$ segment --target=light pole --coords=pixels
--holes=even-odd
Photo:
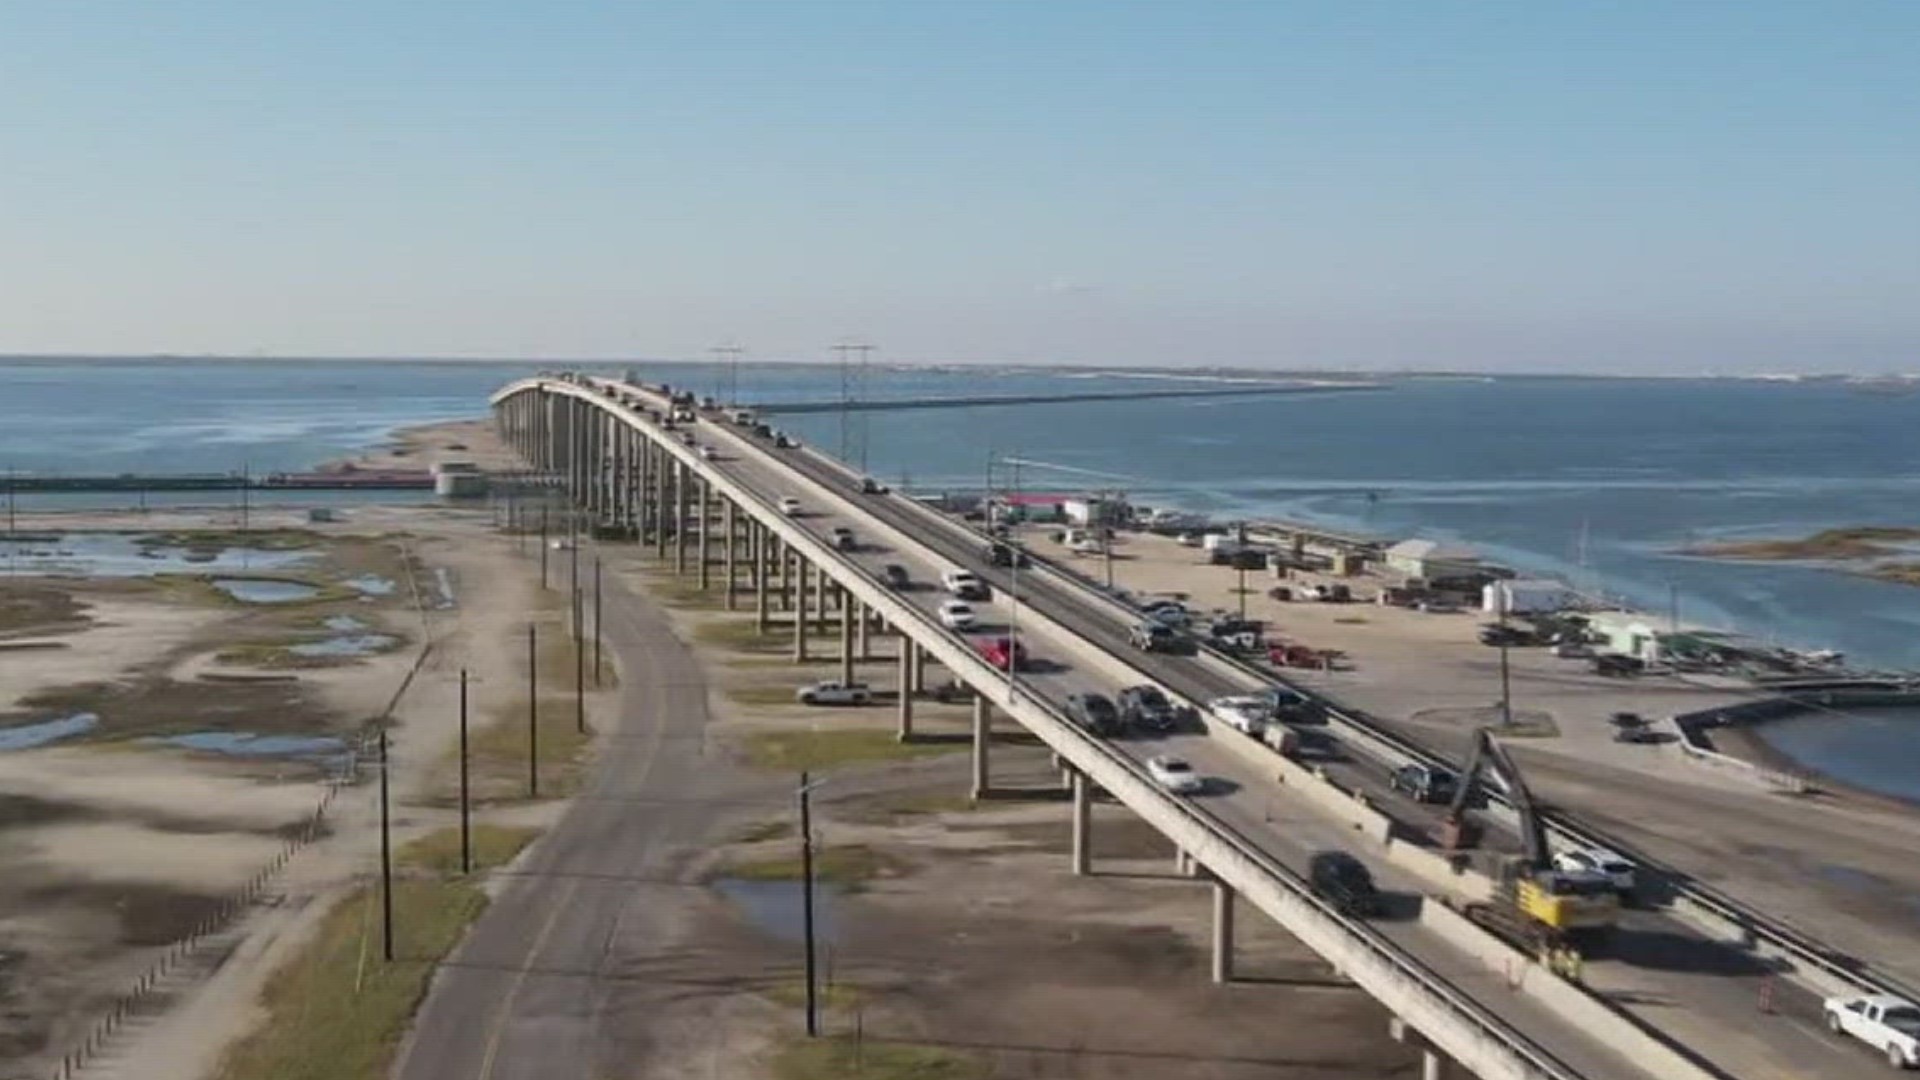
[[[819,1035],[816,965],[813,854],[810,806],[810,792],[825,781],[810,782],[809,772],[801,771],[797,790],[802,871],[802,910],[805,976],[805,1030],[809,1038]]]
[[[1238,579],[1237,590],[1239,619],[1243,624],[1246,619],[1247,590],[1246,585],[1247,564],[1246,555],[1246,523],[1242,521],[1238,523],[1236,545],[1233,557]]]
[[[1013,513],[1019,503],[1020,458],[1011,458],[1012,470],[1012,496],[1009,501],[1009,526],[1006,541],[1010,563],[1009,590],[1010,611],[1009,622],[1009,647],[1007,651],[1007,685],[1010,699],[1017,693],[1016,677],[1020,647],[1018,634],[1019,597],[1018,593],[1019,569],[1024,551],[1019,545],[1016,527],[1012,522]]]

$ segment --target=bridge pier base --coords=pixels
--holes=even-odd
[[[709,589],[711,582],[710,553],[710,537],[712,512],[710,483],[704,478],[700,478],[697,497],[699,529],[697,540],[698,577],[699,587],[703,593]]]
[[[753,577],[757,633],[765,635],[769,627],[771,590],[768,579],[769,571],[769,538],[765,529],[757,522],[750,522],[754,562]]]
[[[1233,980],[1234,907],[1235,892],[1229,884],[1216,878],[1212,882],[1213,924],[1211,973],[1213,982],[1223,984]]]
[[[976,695],[973,700],[972,731],[972,784],[971,799],[978,801],[988,796],[990,789],[990,768],[989,751],[992,708],[991,704],[985,696]]]
[[[857,658],[862,661],[872,660],[870,636],[873,616],[864,602],[849,596],[847,602],[855,618]]]
[[[926,654],[916,641],[906,637],[906,646],[911,657],[910,692],[917,695],[925,692],[925,676]]]
[[[1087,876],[1090,872],[1090,838],[1091,816],[1090,783],[1085,773],[1069,765],[1072,808],[1072,871],[1077,876]]]
[[[918,646],[909,639],[903,639],[903,647],[899,654],[897,678],[898,691],[897,695],[898,721],[897,740],[903,743],[913,741],[913,695],[910,688],[911,672],[911,656]]]
[[[1399,1017],[1393,1017],[1389,1023],[1389,1034],[1395,1041],[1419,1049],[1422,1053],[1421,1080],[1447,1080],[1454,1075],[1451,1059],[1425,1036]]]
[[[737,551],[739,543],[739,528],[738,505],[728,498],[724,503],[724,524],[725,538],[723,550],[725,586],[725,608],[730,611],[736,609],[737,575],[738,568]]]

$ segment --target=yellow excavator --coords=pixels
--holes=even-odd
[[[1611,881],[1602,873],[1558,870],[1551,865],[1546,837],[1530,793],[1516,767],[1487,727],[1477,730],[1473,750],[1438,833],[1441,845],[1453,851],[1474,847],[1480,829],[1467,813],[1484,787],[1484,774],[1491,773],[1518,816],[1523,853],[1516,857],[1501,857],[1493,867],[1494,897],[1492,903],[1469,907],[1469,916],[1490,930],[1543,958],[1553,951],[1571,948],[1588,955],[1604,944],[1620,919],[1620,901]]]

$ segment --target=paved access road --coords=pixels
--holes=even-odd
[[[604,642],[618,661],[621,675],[618,709],[586,788],[541,841],[436,976],[395,1074],[402,1080],[544,1080],[629,1075],[630,1069],[605,1060],[620,1051],[622,1032],[609,1030],[609,1002],[623,976],[659,953],[673,906],[648,902],[681,887],[666,879],[667,862],[674,852],[698,841],[710,822],[715,783],[724,783],[718,763],[702,758],[707,692],[691,652],[673,637],[659,612],[630,594],[611,573],[606,579]]]

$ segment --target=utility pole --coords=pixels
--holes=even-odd
[[[832,348],[838,356],[841,396],[840,423],[840,461],[849,465],[857,463],[861,474],[867,473],[867,421],[863,412],[856,422],[852,414],[865,399],[869,356],[876,346],[864,343],[841,342]],[[857,368],[849,360],[849,354],[858,354]]]
[[[1511,728],[1513,724],[1509,659],[1509,648],[1510,644],[1507,632],[1507,610],[1510,603],[1510,594],[1503,591],[1498,593],[1499,601],[1498,619],[1501,696],[1501,728],[1506,729]]]
[[[394,918],[393,909],[390,810],[390,769],[389,746],[386,724],[383,718],[379,731],[380,766],[381,859],[383,916],[383,955],[386,962],[394,961]]]
[[[584,697],[586,645],[581,624],[583,607],[581,591],[576,587],[574,594],[575,624],[574,631],[574,648],[576,663],[576,731],[581,734],[586,732]]]
[[[549,508],[547,500],[543,491],[541,510],[540,547],[541,586],[544,591],[548,583],[549,521]]]
[[[803,888],[802,895],[805,978],[805,1027],[808,1038],[819,1035],[817,1000],[813,859],[810,808],[810,791],[809,774],[802,770],[798,790]]]
[[[1239,618],[1243,623],[1246,619],[1247,591],[1246,584],[1246,525],[1244,520],[1238,523],[1236,545],[1233,558],[1238,580],[1237,590]]]
[[[1010,577],[1009,600],[1009,647],[1007,651],[1007,682],[1010,699],[1017,692],[1016,675],[1021,647],[1018,637],[1019,598],[1018,591],[1018,572],[1023,553],[1017,533],[1017,522],[1012,521],[1014,512],[1019,507],[1020,459],[1015,457],[1011,459],[1012,497],[1009,501],[1009,528],[1006,540],[1009,550]]]
[[[596,688],[601,687],[603,664],[603,645],[602,622],[603,611],[602,570],[600,558],[596,555],[594,563],[594,595],[593,616],[594,638],[594,681]]]
[[[712,348],[708,351],[720,359],[720,362],[724,365],[720,374],[724,376],[724,381],[716,379],[722,383],[723,392],[715,394],[729,407],[738,405],[738,365],[741,354],[745,351],[740,345],[730,343]]]
[[[472,867],[470,809],[468,707],[468,671],[463,667],[460,672],[459,695],[459,775],[461,835],[461,865],[463,874],[470,874]]]

